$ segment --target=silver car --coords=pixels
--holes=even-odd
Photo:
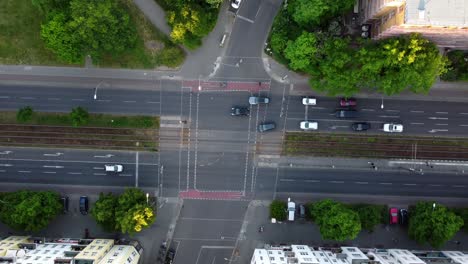
[[[250,105],[267,104],[271,101],[270,100],[268,97],[262,97],[252,96],[250,97],[249,98],[249,103]]]

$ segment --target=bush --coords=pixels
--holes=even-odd
[[[358,205],[354,205],[350,206],[350,208],[357,212],[359,216],[362,228],[371,232],[374,231],[375,226],[379,224],[383,224],[384,222],[384,218],[383,220],[384,215],[383,212],[386,211],[386,206],[379,205],[361,204],[356,204]]]
[[[270,218],[274,218],[279,221],[283,221],[286,220],[287,212],[286,213],[287,207],[287,203],[283,201],[278,200],[274,200],[270,205]]]
[[[73,108],[70,114],[70,117],[72,121],[73,126],[77,127],[79,126],[86,125],[89,121],[89,114],[87,110],[81,107],[76,107],[78,108]]]
[[[448,52],[447,56],[449,63],[448,71],[441,75],[441,79],[445,81],[457,81],[459,80],[464,81],[468,81],[468,52],[463,51],[459,50]]]
[[[454,213],[459,216],[463,219],[464,223],[463,227],[462,227],[464,232],[468,232],[468,208],[455,208],[457,209],[453,209]]]
[[[17,115],[16,117],[18,122],[23,123],[25,123],[31,120],[34,112],[33,111],[33,110],[29,105],[18,110]]]
[[[185,55],[183,51],[183,50],[176,46],[172,46],[170,47],[166,47],[161,53],[159,57],[160,61],[160,63],[169,67],[176,67],[180,65],[184,60]]]

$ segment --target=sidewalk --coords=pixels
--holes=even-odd
[[[468,174],[468,161],[433,160],[391,159],[352,158],[328,157],[301,157],[270,155],[258,155],[256,161],[258,167],[283,168],[304,168],[327,169],[366,170],[389,171],[399,171],[403,170],[413,172],[416,174],[424,175],[425,172],[436,173]]]

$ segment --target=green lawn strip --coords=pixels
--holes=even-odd
[[[90,114],[89,120],[88,124],[82,127],[121,128],[153,129],[159,129],[159,117],[145,116],[127,116],[103,114]],[[56,113],[34,112],[32,119],[25,123],[18,123],[16,119],[16,112],[0,112],[0,124],[10,124],[33,125],[69,126],[73,125],[68,113]]]
[[[390,147],[393,143],[409,147],[416,143],[420,147],[426,146],[453,147],[468,146],[468,140],[461,138],[444,138],[418,137],[406,138],[402,136],[388,136],[366,135],[333,134],[319,133],[288,132],[283,147],[283,153],[287,155],[312,155],[316,156],[320,155],[329,156],[384,156],[389,153],[395,154],[409,150],[402,148],[395,149]],[[381,149],[373,149],[372,146],[378,147]],[[328,145],[322,147],[322,142]],[[387,144],[388,148],[382,149]]]

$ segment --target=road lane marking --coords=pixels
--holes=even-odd
[[[305,182],[316,183],[320,182],[320,180],[305,180]]]
[[[69,172],[67,174],[76,175],[80,175],[83,173],[79,172]]]
[[[382,115],[384,116],[380,116],[378,117],[387,118],[398,118],[401,116],[390,116]]]
[[[436,184],[430,184],[430,186],[435,187],[440,187],[444,185]]]
[[[93,175],[107,175],[104,173],[93,173]]]
[[[280,179],[280,181],[287,182],[293,182],[296,180],[292,179]]]
[[[1,167],[10,167],[14,165],[11,164],[0,164]]]
[[[20,99],[29,100],[33,100],[36,98],[32,97],[20,97]]]
[[[410,183],[406,183],[402,185],[409,186],[415,186],[418,184]]]
[[[55,166],[43,165],[44,168],[58,168],[56,169],[60,168],[64,168],[64,166]]]
[[[95,163],[102,164],[106,164],[109,162],[90,160],[91,161],[83,160],[55,160],[29,159],[25,159],[5,158],[1,158],[0,156],[0,161],[25,161],[42,162],[46,162],[65,163],[78,163],[97,164]],[[158,166],[158,164],[156,163],[140,163],[140,165],[151,166]],[[125,162],[121,164],[130,164],[128,165],[135,164],[130,162],[129,162]],[[1,163],[0,166],[2,166]]]
[[[448,124],[437,123],[434,125],[443,126],[447,126]]]
[[[448,118],[444,117],[428,117],[428,119],[435,120],[448,120]]]
[[[99,170],[103,170],[105,168],[101,167],[93,167],[93,169]]]
[[[56,174],[56,172],[50,171],[46,171],[42,173],[49,174]]]
[[[368,109],[367,109],[364,108],[360,110],[364,111],[376,111],[373,109]]]
[[[159,102],[149,101],[145,102],[151,104],[157,104],[161,102]]]
[[[19,171],[17,172],[24,173],[30,173],[32,171]]]
[[[59,98],[47,98],[47,100],[54,100],[57,101],[62,99]]]
[[[122,101],[125,103],[136,103],[136,101]]]
[[[0,172],[6,172],[6,170],[0,170]]]
[[[467,186],[463,185],[453,185],[450,187],[459,188],[464,188]]]
[[[392,183],[383,182],[381,183],[378,184],[385,185],[392,185]]]
[[[464,115],[468,115],[468,113],[460,113],[458,114]]]
[[[7,151],[9,150],[1,152],[0,151],[0,155],[7,155],[13,152],[11,151]]]
[[[444,132],[448,132],[448,129],[433,129],[428,131],[429,133]]]
[[[101,102],[111,102],[111,100],[99,100],[99,99],[96,101]]]
[[[436,112],[436,114],[448,114],[448,112]]]
[[[356,184],[368,184],[368,182],[353,182]]]
[[[340,184],[344,183],[344,181],[329,181],[329,183],[333,183]]]
[[[42,154],[45,156],[53,156],[57,157],[64,154],[65,153],[56,152],[58,153],[52,154]]]
[[[409,123],[412,125],[424,125],[424,123]]]
[[[320,110],[321,109],[325,109],[325,107],[309,106],[308,107],[308,108],[315,109],[319,109]]]
[[[388,109],[390,110],[384,110],[387,112],[401,112],[398,110],[394,110]]]
[[[118,176],[125,177],[131,177],[134,175],[130,174],[118,174]]]
[[[413,113],[424,113],[424,111],[415,110],[413,110],[409,112]]]
[[[83,99],[72,99],[72,101],[86,101]]]
[[[98,158],[110,158],[114,156],[113,154],[105,154],[107,155],[100,156],[98,155],[93,157]]]
[[[468,125],[462,124],[464,125],[458,125],[464,127],[468,127]]]
[[[0,96],[0,99],[8,99],[11,97],[9,96]]]

